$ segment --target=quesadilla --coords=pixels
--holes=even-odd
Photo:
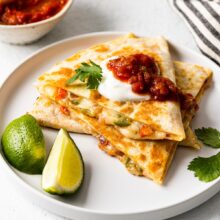
[[[120,101],[105,97],[98,91],[94,89],[89,89],[86,83],[89,81],[77,80],[70,84],[66,83],[77,74],[76,71],[82,63],[84,68],[89,65],[90,60],[94,64],[102,66],[103,76],[104,74],[104,66],[114,62],[120,60],[127,59],[132,63],[135,57],[140,62],[144,62],[147,64],[142,66],[146,72],[146,76],[150,72],[157,77],[158,80],[162,79],[169,83],[169,88],[176,85],[174,70],[166,40],[162,37],[154,38],[139,38],[132,34],[128,34],[115,40],[97,45],[85,50],[80,51],[64,61],[56,65],[46,73],[40,76],[37,83],[37,88],[42,95],[50,94],[51,97],[64,106],[68,104],[72,108],[90,117],[93,117],[105,124],[114,126],[123,136],[133,139],[153,139],[157,140],[166,139],[180,141],[185,138],[185,134],[182,122],[179,102],[167,99],[163,100],[158,100],[159,95],[151,96],[147,94],[145,96],[132,93],[133,97],[141,98],[134,101],[127,99]],[[116,88],[111,91],[107,89],[110,95],[117,91]],[[132,88],[137,84],[133,83]],[[160,89],[155,86],[156,89]]]
[[[130,172],[136,175],[143,175],[150,178],[158,183],[163,183],[166,173],[171,162],[176,149],[176,147],[179,142],[165,140],[153,141],[139,141],[130,139],[124,136],[116,129],[112,126],[100,123],[96,118],[83,114],[81,111],[71,107],[61,101],[56,99],[51,93],[45,93],[46,97],[49,99],[53,106],[53,107],[64,108],[63,113],[74,119],[76,116],[81,120],[77,120],[80,125],[85,123],[86,126],[90,127],[90,132],[100,140],[100,148],[110,155],[115,156],[122,161]],[[175,62],[176,76],[179,88],[186,92],[186,90],[198,101],[200,100],[205,88],[209,85],[212,73],[211,71],[200,66]],[[190,109],[182,111],[184,123],[186,127],[189,123],[197,108],[196,101]],[[36,114],[36,108],[32,113],[35,117],[40,118]],[[59,122],[57,127],[62,126],[62,122]],[[72,125],[72,120],[68,120],[70,125]],[[42,97],[39,101],[43,99]]]

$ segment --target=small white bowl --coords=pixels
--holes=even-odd
[[[68,0],[66,4],[61,10],[60,12],[49,18],[38,22],[28,24],[20,25],[0,25],[0,41],[13,44],[20,44],[20,45],[24,44],[28,44],[38,40],[54,28],[62,19],[68,10],[71,6],[73,2],[73,0]]]

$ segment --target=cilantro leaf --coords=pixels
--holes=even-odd
[[[215,155],[207,158],[202,157],[198,157],[191,161],[188,167],[188,170],[193,171],[194,171],[194,176],[200,178],[198,179],[205,182],[209,182],[220,177],[220,152]]]
[[[205,144],[213,148],[220,148],[220,132],[216,129],[212,128],[208,127],[210,128],[204,128],[204,127],[200,129],[196,129],[195,132],[195,133],[199,140],[200,140]]]
[[[92,61],[90,59],[90,63],[84,63],[86,62],[81,63],[81,66],[75,70],[76,74],[71,78],[67,81],[68,86],[78,79],[83,82],[86,82],[87,88],[90,89],[97,89],[102,79],[102,71],[101,67]]]

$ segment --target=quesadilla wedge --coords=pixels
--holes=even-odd
[[[161,37],[155,38],[141,38],[137,37],[133,34],[128,34],[112,41],[100,44],[84,50],[80,51],[64,61],[54,66],[51,70],[40,76],[37,83],[37,87],[40,93],[44,95],[50,93],[57,102],[61,101],[69,104],[74,109],[84,114],[95,118],[107,125],[114,125],[122,135],[134,139],[167,139],[179,141],[185,139],[185,134],[181,118],[179,102],[170,100],[157,100],[158,95],[154,95],[154,99],[147,94],[145,98],[149,101],[143,100],[132,101],[128,100],[117,101],[107,98],[95,89],[89,89],[86,84],[89,80],[77,80],[69,84],[69,79],[76,75],[76,69],[83,65],[81,70],[89,65],[90,61],[97,68],[98,64],[102,66],[111,59],[115,60],[120,59],[128,60],[132,63],[134,59],[139,62],[146,62],[141,67],[148,72],[153,71],[152,75],[156,74],[158,79],[166,80],[170,85],[175,86],[175,77],[173,65],[171,60],[167,43],[165,39]],[[90,82],[94,82],[94,78],[91,78]],[[104,75],[104,66],[102,69]],[[110,93],[114,93],[113,89]],[[135,94],[139,97],[143,96]]]
[[[86,134],[90,134],[94,136],[96,136],[96,132],[91,129],[86,122],[85,122],[80,119],[75,115],[70,116],[64,107],[54,102],[46,97],[41,96],[39,97],[38,97],[34,104],[34,109],[29,113],[36,118],[38,122],[41,126],[46,127],[57,129],[65,128],[67,131],[77,133]],[[189,126],[185,130],[186,134],[186,138],[182,141],[181,141],[179,145],[184,146],[191,147],[196,149],[200,149],[201,145],[200,141],[197,139],[194,133]]]
[[[163,183],[166,173],[171,162],[177,146],[178,142],[170,141],[166,140],[160,141],[142,141],[132,140],[125,137],[112,126],[107,126],[104,124],[99,123],[97,119],[86,115],[68,106],[64,106],[68,114],[72,117],[76,115],[91,128],[94,133],[93,135],[99,137],[100,141],[100,148],[109,154],[118,157],[126,166],[130,172],[136,175],[143,175],[152,179],[158,183]],[[177,70],[175,74],[179,75],[179,82],[185,82],[181,89],[190,89],[190,85],[191,85],[193,96],[200,99],[205,89],[210,82],[211,76],[212,74],[210,70],[197,66],[189,64],[184,64],[178,62],[174,64]],[[189,120],[193,115],[196,109],[196,105],[194,108],[190,109],[189,113],[185,112],[183,114],[185,119],[184,124],[189,124]],[[55,99],[53,100],[54,95],[52,97],[48,92],[47,97],[56,102],[58,101]],[[62,103],[57,102],[63,107]]]

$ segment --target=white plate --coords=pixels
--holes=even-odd
[[[98,149],[96,140],[92,136],[72,134],[82,153],[85,163],[85,181],[81,190],[78,194],[67,198],[55,196],[51,196],[43,192],[40,185],[41,178],[40,174],[35,176],[23,174],[14,169],[5,161],[4,157],[0,157],[1,164],[4,168],[4,172],[10,176],[15,185],[39,205],[57,214],[76,219],[87,220],[98,219],[124,219],[128,220],[136,218],[141,219],[161,219],[173,216],[188,210],[200,204],[208,199],[220,190],[220,179],[214,181],[210,183],[203,183],[193,176],[193,173],[187,170],[187,166],[192,159],[197,156],[208,156],[218,152],[217,151],[206,147],[199,151],[179,147],[169,172],[164,186],[160,186],[145,178],[136,177],[129,174],[121,163],[116,159],[110,157]],[[17,68],[13,72],[3,85],[0,91],[1,102],[0,105],[0,134],[11,120],[19,116],[32,109],[32,106],[38,94],[33,85],[39,75],[48,69],[55,63],[72,54],[76,51],[94,44],[112,39],[122,34],[118,33],[106,32],[108,33],[97,33],[79,36],[54,44],[38,52],[26,60]],[[210,126],[220,129],[219,105],[220,89],[220,77],[216,77],[219,71],[218,67],[208,59],[185,48],[172,44],[172,55],[174,59],[193,63],[197,63],[211,68],[214,72],[214,83],[205,95],[203,99],[196,117],[193,122],[193,127]],[[45,136],[48,149],[50,148],[57,134],[57,130],[47,129],[43,129]]]

